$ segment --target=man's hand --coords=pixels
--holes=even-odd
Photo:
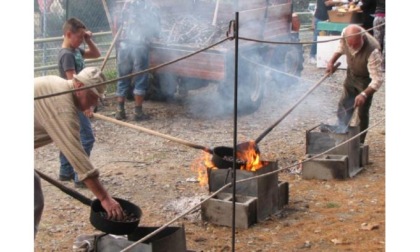
[[[90,31],[85,31],[84,36],[85,42],[87,42],[91,41],[92,36],[92,32]]]
[[[84,111],[83,112],[86,117],[91,118],[93,117],[93,110],[94,109],[90,108]]]
[[[112,220],[121,220],[123,219],[125,214],[124,214],[123,210],[120,205],[116,200],[109,196],[106,196],[101,202],[102,207],[104,208],[107,213],[108,218]]]
[[[358,107],[363,106],[366,101],[367,98],[361,94],[360,94],[356,96],[354,104],[354,107]]]
[[[334,65],[333,63],[329,62],[328,62],[326,66],[326,70],[325,73],[327,74],[331,74],[333,73]]]

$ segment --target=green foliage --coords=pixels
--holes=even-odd
[[[341,206],[337,203],[333,202],[328,202],[325,207],[328,208],[338,208]]]
[[[106,78],[106,80],[116,79],[117,77],[117,70],[115,69],[111,69],[107,70],[103,70],[105,71],[103,72]],[[115,93],[116,91],[116,82],[115,82],[107,85],[106,93],[107,92],[109,94]]]

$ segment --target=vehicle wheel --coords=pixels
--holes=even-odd
[[[271,68],[272,67],[284,73],[275,73],[273,72],[272,76],[274,81],[280,85],[285,87],[289,87],[297,83],[300,79],[296,78],[301,76],[301,72],[303,69],[303,50],[302,45],[292,45],[288,46],[280,45],[275,50],[269,64]]]
[[[159,101],[164,101],[174,99],[174,98],[178,83],[178,78],[176,75],[165,73],[161,74],[154,74],[151,79],[149,87],[146,93],[146,99],[154,100]]]
[[[238,114],[249,114],[255,112],[260,106],[262,102],[264,95],[265,87],[262,80],[262,71],[258,71],[254,65],[242,59],[239,61],[238,78]],[[231,71],[228,71],[228,75],[225,81],[220,83],[218,87],[219,93],[225,98],[233,103],[234,95],[234,69],[232,66]]]

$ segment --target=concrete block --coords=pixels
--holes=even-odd
[[[349,127],[346,132],[342,133],[335,133],[334,131],[328,132],[318,132],[313,129],[306,131],[306,154],[319,154],[353,137],[359,133],[359,126],[355,127]],[[360,143],[359,136],[353,140],[327,153],[333,155],[346,155],[348,158],[348,177],[352,177],[360,171]],[[326,125],[332,129],[333,129],[337,126]]]
[[[279,180],[278,185],[279,198],[278,203],[278,209],[282,209],[284,206],[288,204],[289,200],[289,186],[288,182],[280,181]]]
[[[323,155],[319,157],[304,163],[302,169],[302,177],[305,179],[318,179],[323,180],[340,179],[344,179],[349,177],[348,160],[348,155]],[[311,157],[314,155],[306,155],[306,159]]]
[[[237,194],[246,196],[255,197],[258,199],[257,204],[257,214],[258,221],[262,221],[272,214],[278,211],[278,198],[279,200],[278,191],[278,173],[273,173],[271,175],[237,184],[236,189]],[[226,183],[231,181],[231,171],[227,169],[208,169],[209,181],[209,188],[210,192],[216,191],[226,184]],[[277,162],[267,162],[267,165],[260,169],[254,172],[250,171],[240,170],[236,170],[236,179],[238,180],[245,179],[267,173],[271,172],[278,169],[278,165]],[[232,193],[232,188],[230,187],[222,191],[225,193]]]
[[[229,193],[219,193],[219,194],[207,201],[201,205],[201,212],[202,220],[209,222],[213,224],[231,227],[232,225],[232,200],[233,196]],[[256,223],[257,221],[257,198],[248,196],[236,195],[235,210],[235,226],[238,228],[247,228]]]
[[[364,167],[369,164],[369,146],[365,144],[366,145],[360,146],[360,166],[363,167]]]
[[[168,227],[164,229],[160,232],[154,236],[135,247],[132,251],[147,252],[161,252],[174,251],[185,252],[187,251],[185,229],[183,225],[180,227]],[[149,227],[139,226],[136,230],[127,237],[129,241],[137,241],[153,232],[160,227]],[[102,249],[97,251],[103,251]]]

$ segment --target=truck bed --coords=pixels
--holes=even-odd
[[[286,36],[290,33],[291,26],[290,24],[292,9],[291,0],[272,0],[270,5],[267,8],[267,0],[250,0],[248,1],[238,1],[238,8],[240,11],[240,36],[260,39],[273,40]],[[227,41],[223,44],[213,49],[208,50],[187,59],[158,70],[157,73],[169,73],[184,77],[202,79],[214,81],[221,81],[225,79],[226,64],[226,52],[233,50],[234,42]],[[191,6],[191,0],[161,0],[158,4],[161,11],[161,15],[176,16],[180,17],[197,13],[201,13],[200,19],[211,24],[214,13],[215,2],[203,1],[197,1],[197,4]],[[155,66],[173,60],[191,53],[208,45],[202,45],[201,47],[185,44],[166,44],[162,42],[156,42],[152,44],[150,55],[150,65]],[[218,22],[226,24],[235,17],[233,1],[231,3],[221,2],[219,7],[218,18]],[[240,41],[240,50],[243,51],[257,43],[252,42]]]

